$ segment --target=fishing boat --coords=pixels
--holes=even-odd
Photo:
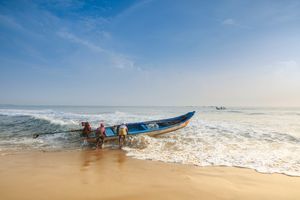
[[[216,110],[225,110],[227,109],[223,106],[219,107],[216,107]]]
[[[196,111],[193,111],[177,117],[166,119],[150,121],[133,123],[127,123],[126,125],[128,128],[128,135],[131,136],[145,134],[145,135],[154,136],[167,133],[183,128],[188,125],[188,124],[190,120],[193,116],[195,112]],[[118,138],[117,130],[119,125],[114,125],[116,126],[106,127],[106,136],[105,140],[113,140]],[[93,138],[95,141],[95,136],[91,134],[91,138],[89,138],[89,142],[93,142]]]

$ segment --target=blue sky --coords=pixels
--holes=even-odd
[[[116,105],[216,105],[239,106],[300,106],[300,1],[259,0],[243,1],[150,0],[138,1],[129,0],[115,1],[73,1],[69,0],[55,1],[9,1],[0,1],[0,92],[0,103],[5,104]]]

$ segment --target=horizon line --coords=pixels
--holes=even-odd
[[[220,106],[232,108],[235,107],[243,108],[241,107],[248,108],[300,108],[300,105],[296,106],[295,105],[291,106],[271,106],[251,105],[75,105],[53,104],[9,104],[3,103],[5,104],[0,103],[0,106],[23,106],[42,107],[48,107],[46,106],[52,107],[56,107],[54,106],[61,107],[220,107]]]

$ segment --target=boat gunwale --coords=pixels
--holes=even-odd
[[[141,124],[160,122],[173,121],[175,121],[174,120],[182,118],[186,116],[186,118],[182,120],[175,124],[164,127],[163,127],[156,129],[151,130],[147,129],[138,131],[137,133],[133,134],[128,133],[129,136],[133,136],[142,134],[147,133],[150,135],[151,135],[151,133],[159,131],[164,131],[170,129],[171,129],[177,126],[180,128],[180,126],[188,121],[192,118],[195,113],[195,111],[191,111],[193,112],[189,112],[183,115],[171,118],[159,120],[155,120],[143,122],[129,123],[126,125]],[[107,136],[106,138],[108,139],[118,137],[117,135],[112,135],[114,136]],[[113,126],[110,126],[106,128],[111,128],[111,130]]]

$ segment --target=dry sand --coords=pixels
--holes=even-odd
[[[48,199],[54,200],[61,199],[126,199],[130,200],[139,199],[255,199],[295,199],[300,200],[300,178],[287,176],[278,174],[263,174],[247,169],[224,167],[200,167],[149,161],[138,160],[126,157],[124,153],[120,150],[102,150],[96,151],[91,150],[87,151],[59,152],[38,152],[26,153],[15,155],[6,155],[0,157],[0,200],[21,199],[39,200]]]

